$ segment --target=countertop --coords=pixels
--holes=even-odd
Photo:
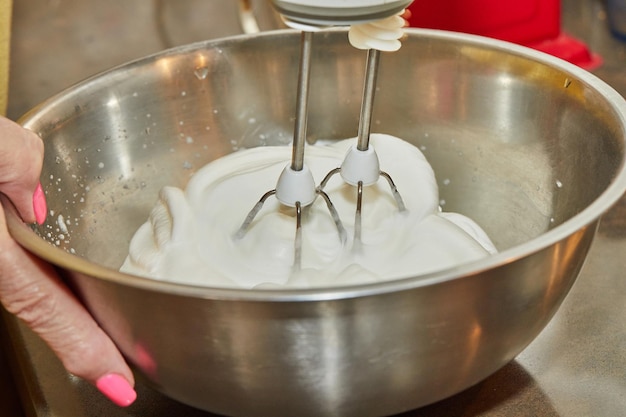
[[[481,383],[453,397],[402,416],[445,417],[504,416],[612,417],[626,415],[626,198],[622,198],[604,217],[587,261],[576,283],[555,317],[534,342],[511,363]],[[113,66],[171,46],[239,32],[232,0],[182,0],[177,2],[112,0],[19,0],[14,3],[13,57],[9,116],[15,118],[45,98],[88,76]],[[137,403],[126,409],[117,408],[101,397],[94,388],[65,374],[60,364],[39,339],[22,326],[8,319],[8,325],[18,351],[9,356],[8,364],[0,361],[0,373],[10,378],[6,365],[14,364],[14,381],[21,390],[23,415],[40,416],[204,416],[208,414],[183,406],[158,394],[139,381]],[[608,30],[603,0],[562,0],[562,27],[564,31],[584,41],[592,51],[602,56],[605,65],[592,71],[626,97],[626,44],[613,38]],[[16,417],[21,404],[14,402],[16,394],[3,388],[4,395],[0,399],[13,404]],[[217,19],[213,16],[221,10],[233,10]],[[37,383],[36,388],[23,383],[30,378]],[[19,350],[22,343],[32,348]]]

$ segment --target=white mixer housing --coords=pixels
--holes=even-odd
[[[384,18],[396,14],[408,6],[413,0],[270,0],[276,9],[288,20],[304,24],[322,26],[339,26],[356,24]]]

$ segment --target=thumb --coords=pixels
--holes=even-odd
[[[90,382],[115,403],[122,406],[130,405],[136,397],[133,374],[120,353],[111,340],[97,324],[82,305],[63,283],[52,266],[35,257],[16,243],[8,234],[3,210],[0,205],[0,300],[7,310],[23,321],[49,345],[69,372]]]

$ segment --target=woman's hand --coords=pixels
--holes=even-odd
[[[30,254],[15,242],[8,233],[3,207],[0,205],[0,301],[8,311],[14,314],[45,341],[60,359],[68,371],[96,385],[100,391],[117,404],[123,406],[130,405],[136,397],[133,374],[114,344],[60,279],[52,266]],[[43,158],[43,143],[36,134],[7,119],[0,117],[0,191],[10,199],[25,222],[44,223],[47,211],[45,199],[39,180]]]

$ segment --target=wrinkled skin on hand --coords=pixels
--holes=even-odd
[[[116,374],[122,377],[132,386],[134,382],[133,374],[113,343],[56,274],[52,266],[30,254],[13,240],[7,230],[4,207],[0,205],[0,301],[5,308],[20,319],[46,342],[61,360],[67,371],[94,384],[105,375]],[[43,159],[43,142],[36,134],[7,119],[0,117],[0,192],[10,200],[26,223],[36,222],[33,205],[33,195],[38,185]],[[8,203],[5,197],[3,203]]]

